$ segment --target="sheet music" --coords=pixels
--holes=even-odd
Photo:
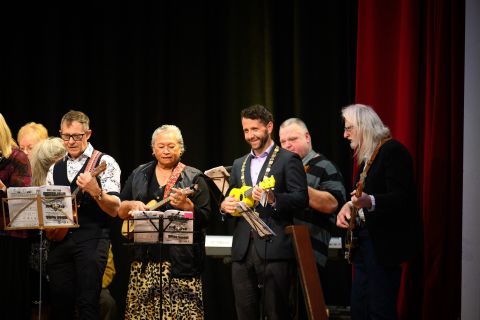
[[[230,175],[224,166],[219,166],[205,171],[204,174],[211,178],[217,187],[221,192],[225,197],[227,191],[229,187],[228,179]]]
[[[261,239],[268,236],[276,236],[275,232],[257,215],[257,213],[247,206],[244,202],[240,201],[238,204],[238,208],[242,215],[252,228],[253,230],[257,232]]]
[[[162,242],[166,244],[193,244],[193,213],[189,211],[172,210],[163,211],[133,211],[134,229],[134,242],[143,243],[155,243]],[[159,237],[162,232],[161,241],[160,241]]]
[[[38,193],[41,198],[41,206],[43,226],[48,227],[54,227],[74,225],[70,186],[66,186],[50,185],[51,186],[31,187],[11,187],[7,189],[9,216],[9,228],[34,228],[40,226],[37,198]]]

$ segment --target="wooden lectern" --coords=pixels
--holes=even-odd
[[[328,315],[320,280],[313,253],[309,232],[307,227],[303,225],[292,225],[286,227],[285,232],[292,235],[292,240],[295,252],[300,280],[303,293],[305,298],[305,303],[309,320],[328,320]]]

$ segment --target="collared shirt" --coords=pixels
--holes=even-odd
[[[102,154],[101,160],[106,162],[107,166],[106,170],[99,175],[102,189],[107,193],[112,192],[120,193],[120,177],[121,171],[117,162],[110,156],[106,154]],[[68,155],[64,157],[62,161],[67,161],[67,176],[69,183],[73,180],[77,174],[92,155],[94,150],[93,146],[89,143],[82,155],[75,159],[72,158]],[[54,165],[51,165],[47,174],[47,185],[54,185],[53,172]]]
[[[251,176],[252,182],[255,186],[257,183],[258,177],[261,170],[266,160],[268,155],[272,149],[274,145],[273,141],[270,146],[261,154],[258,156],[256,156],[252,149],[250,153],[251,155],[250,174]]]

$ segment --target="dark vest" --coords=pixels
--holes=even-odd
[[[71,236],[76,242],[80,242],[96,238],[109,238],[109,223],[111,219],[109,215],[102,211],[93,198],[87,193],[79,191],[77,195],[78,219],[79,228],[71,228],[67,236]],[[67,161],[58,161],[55,165],[53,171],[53,179],[55,185],[61,185],[70,186],[72,193],[77,186],[76,181],[78,175],[84,171],[88,161],[86,161],[83,167],[77,174],[70,184],[67,177]]]

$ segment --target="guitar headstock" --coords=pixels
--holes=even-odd
[[[107,165],[105,161],[102,161],[91,173],[92,177],[95,177],[101,173],[106,170],[107,166]]]
[[[264,190],[266,190],[274,188],[275,184],[275,179],[273,175],[269,177],[265,177],[264,180],[259,183],[259,187],[263,189]]]
[[[192,184],[192,185],[181,190],[182,194],[189,195],[191,195],[197,191],[198,191],[198,184]]]

